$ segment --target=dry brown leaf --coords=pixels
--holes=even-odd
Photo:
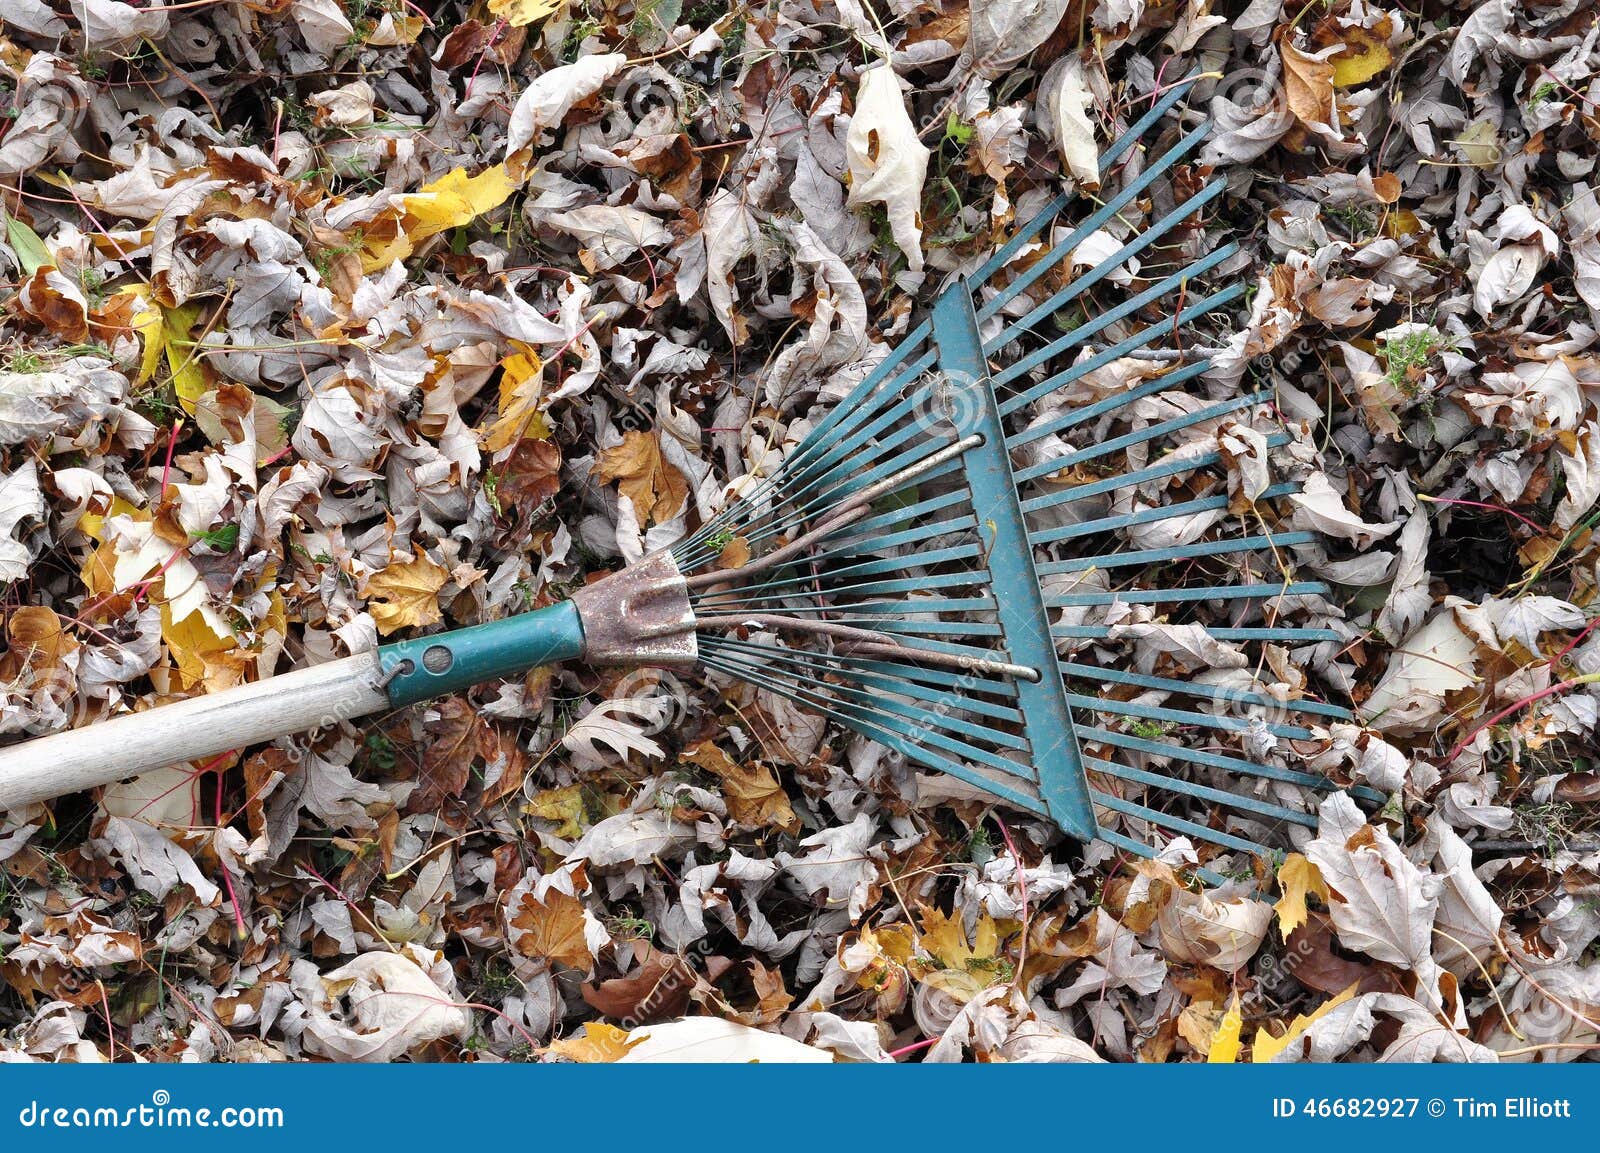
[[[738,536],[729,541],[723,548],[718,558],[718,567],[722,569],[739,569],[748,563],[752,554],[748,542],[744,536]]]
[[[406,810],[413,813],[436,812],[448,799],[459,798],[469,782],[483,723],[474,707],[463,697],[450,696],[428,705],[429,716],[423,725],[427,744],[423,751],[418,787],[408,799]]]
[[[583,906],[579,898],[552,888],[541,901],[530,892],[523,896],[519,909],[510,922],[513,927],[524,931],[513,941],[517,951],[527,957],[560,963],[569,968],[587,972],[593,967],[594,959],[585,940]]]
[[[693,968],[683,958],[645,944],[640,946],[638,966],[628,975],[582,986],[581,993],[583,999],[601,1013],[614,1019],[637,1022],[647,1022],[674,1018],[683,1015],[698,977]]]
[[[738,764],[711,741],[703,741],[684,752],[681,758],[716,775],[722,783],[722,793],[729,806],[729,813],[739,824],[753,828],[772,826],[792,833],[799,831],[800,823],[781,784],[770,768],[761,764]]]
[[[1289,108],[1303,124],[1333,126],[1334,91],[1333,87],[1334,65],[1318,60],[1285,42],[1280,46],[1284,67],[1285,94]]]
[[[598,458],[597,475],[602,482],[617,481],[620,492],[631,500],[639,528],[643,530],[651,523],[662,523],[671,519],[683,509],[689,494],[688,483],[681,473],[663,458],[657,432],[631,430],[625,433],[622,444],[601,451]]]

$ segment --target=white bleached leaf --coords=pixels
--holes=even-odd
[[[680,855],[686,845],[694,843],[694,827],[682,821],[675,821],[658,809],[644,809],[637,812],[623,812],[604,819],[585,832],[566,855],[569,861],[586,860],[599,869],[645,863]]]
[[[1476,278],[1473,297],[1474,307],[1480,316],[1492,319],[1497,308],[1520,299],[1531,287],[1545,260],[1544,250],[1537,244],[1512,244],[1498,249],[1486,262]]]
[[[575,104],[597,93],[628,61],[622,52],[586,56],[571,64],[555,68],[540,75],[523,91],[513,109],[507,131],[506,162],[513,178],[520,179],[529,170],[528,158],[523,152],[540,146],[547,131],[560,125]]]
[[[308,46],[317,52],[330,56],[349,42],[356,32],[337,0],[293,0],[289,10]]]
[[[562,737],[562,745],[583,762],[596,767],[617,759],[627,760],[631,753],[653,758],[664,756],[663,748],[648,735],[650,724],[660,724],[662,708],[669,703],[655,698],[617,698],[603,701],[572,725]]]
[[[550,224],[575,237],[581,242],[597,270],[609,269],[625,261],[641,248],[672,243],[672,235],[656,217],[629,206],[591,205],[551,215],[547,218]]]
[[[1094,125],[1088,112],[1093,100],[1081,63],[1075,55],[1067,55],[1053,64],[1041,83],[1038,99],[1040,128],[1056,146],[1067,169],[1075,179],[1090,187],[1099,185],[1099,164]]]
[[[1157,916],[1164,957],[1185,964],[1205,964],[1226,973],[1234,972],[1249,962],[1260,946],[1273,919],[1273,906],[1264,901],[1242,899],[1216,902],[1208,894],[1177,890]]]
[[[705,280],[708,298],[714,312],[733,341],[739,344],[744,338],[744,321],[734,310],[737,293],[734,271],[736,265],[752,250],[757,238],[757,223],[744,198],[737,191],[725,188],[717,192],[707,204],[703,217],[703,240],[706,256]]]
[[[1439,971],[1432,955],[1433,929],[1441,888],[1439,879],[1417,868],[1383,830],[1371,826],[1346,793],[1331,794],[1321,805],[1319,834],[1304,850],[1330,889],[1329,908],[1341,945],[1379,960],[1413,970],[1431,989]]]
[[[1538,656],[1541,652],[1539,637],[1544,633],[1561,630],[1581,629],[1588,619],[1582,610],[1567,602],[1550,596],[1533,595],[1522,597],[1510,602],[1494,601],[1484,604],[1495,616],[1496,631],[1503,637],[1516,640],[1531,654]]]
[[[833,1063],[833,1056],[830,1052],[772,1033],[714,1017],[693,1017],[636,1028],[628,1034],[626,1052],[616,1063]]]
[[[450,966],[441,956],[410,945],[406,953],[370,952],[322,976],[314,988],[302,973],[297,975],[308,1014],[305,1033],[306,1045],[312,1052],[341,1061],[392,1062],[438,1039],[464,1039],[473,1024],[470,1011],[454,1003],[459,1000]],[[310,965],[299,961],[297,968]]]
[[[875,202],[884,204],[895,243],[906,256],[913,273],[924,268],[920,206],[930,152],[918,138],[917,131],[907,111],[898,76],[885,63],[863,71],[845,146],[850,176],[849,207]]]
[[[209,906],[220,898],[220,889],[202,873],[190,854],[154,826],[143,821],[112,816],[107,821],[102,837],[137,887],[157,899],[163,899],[178,885],[187,885],[202,906]]]
[[[1373,542],[1391,535],[1400,527],[1398,521],[1368,524],[1346,508],[1340,494],[1333,486],[1326,474],[1318,472],[1308,478],[1301,492],[1292,494],[1287,498],[1294,507],[1294,523],[1296,528],[1308,529],[1352,542],[1358,549],[1369,548]]]
[[[973,57],[975,70],[981,75],[992,78],[1000,76],[1043,44],[1055,30],[1069,6],[1069,0],[975,0],[970,9],[970,28],[968,48]]]
[[[1430,727],[1444,712],[1446,695],[1466,688],[1477,681],[1477,646],[1457,621],[1452,606],[1465,603],[1458,598],[1452,598],[1426,623],[1409,636],[1393,652],[1386,672],[1362,707],[1369,726],[1384,732],[1411,733]]]
[[[861,813],[849,825],[825,829],[799,842],[802,853],[781,852],[777,858],[779,864],[804,890],[815,898],[824,898],[829,907],[848,906],[852,918],[858,917],[865,906],[868,890],[878,877],[878,864],[868,851],[877,833],[875,822],[867,813]]]
[[[1440,815],[1434,814],[1428,819],[1428,839],[1435,843],[1434,868],[1442,880],[1436,923],[1434,959],[1460,977],[1466,978],[1486,967],[1497,956],[1503,913],[1473,869],[1471,849]]]
[[[1423,618],[1433,602],[1426,562],[1431,530],[1428,515],[1419,509],[1411,515],[1397,539],[1399,552],[1394,568],[1390,591],[1375,623],[1380,633],[1386,638],[1393,639],[1404,635]]]
[[[30,459],[14,471],[0,478],[0,583],[23,579],[27,575],[30,552],[24,544],[12,537],[21,521],[42,517],[46,511],[39,485],[36,464]]]

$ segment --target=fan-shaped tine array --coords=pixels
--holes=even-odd
[[[1290,576],[1290,549],[1315,543],[1315,533],[1279,528],[1294,480],[1268,482],[1247,498],[1228,474],[1239,453],[1266,454],[1291,441],[1264,394],[1224,395],[1206,385],[1209,361],[1191,351],[1205,344],[1212,316],[1242,296],[1240,284],[1206,287],[1237,255],[1233,245],[1193,254],[1196,220],[1222,192],[1183,164],[1208,131],[1203,124],[1158,150],[1141,140],[1182,97],[1176,85],[1103,155],[1102,188],[1077,225],[1062,223],[1068,197],[1058,199],[958,286],[766,478],[674,550],[691,586],[705,665],[786,698],[1025,809],[1051,816],[1068,831],[1148,856],[1174,835],[1257,854],[1288,825],[1315,825],[1305,802],[1330,782],[1281,762],[1289,743],[1318,738],[1313,726],[1348,717],[1338,705],[1306,698],[1292,648],[1338,640],[1336,632],[1290,619],[1317,608],[1326,586]],[[1165,656],[1161,641],[1176,636],[1218,647],[1222,660],[1188,663]]]

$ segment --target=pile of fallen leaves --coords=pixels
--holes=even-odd
[[[1305,429],[1306,513],[1349,554],[1317,567],[1347,642],[1297,657],[1320,693],[1360,718],[1272,754],[1387,797],[1365,811],[1340,793],[1271,860],[1209,859],[1228,883],[1199,885],[1186,838],[1143,863],[955,790],[777,698],[693,676],[566,667],[6,814],[0,824],[0,1059],[105,1060],[1574,1060],[1600,1046],[1600,783],[1590,751],[1600,713],[1600,541],[1600,26],[1588,0],[1384,6],[1359,0],[778,0],[204,0],[182,4],[7,0],[0,25],[0,577],[5,583],[0,732],[18,740],[548,603],[699,525],[892,349],[921,306],[1063,188],[1095,180],[1100,150],[1168,84],[1200,70],[1180,121],[1215,121],[1200,164],[1229,183],[1191,243],[1242,248],[1221,271],[1254,287],[1206,382],[1216,395],[1260,389]]]

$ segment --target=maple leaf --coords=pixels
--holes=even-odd
[[[630,1040],[630,1031],[602,1022],[587,1022],[578,1036],[554,1041],[546,1048],[547,1052],[581,1063],[608,1063],[618,1061],[642,1038]]]
[[[170,605],[162,605],[162,637],[178,670],[180,684],[187,690],[202,685],[210,692],[244,683],[250,654],[238,648],[237,639],[231,634],[214,629],[204,613],[194,612],[176,621]]]
[[[413,242],[471,222],[476,217],[501,205],[515,189],[503,165],[495,165],[474,176],[468,176],[464,168],[457,168],[412,194],[401,197],[404,216],[402,223],[408,236]]]
[[[1307,897],[1314,894],[1326,904],[1329,898],[1328,888],[1315,864],[1299,853],[1290,853],[1278,871],[1278,878],[1284,894],[1274,906],[1281,934],[1286,938],[1307,921]]]
[[[663,458],[658,437],[655,432],[631,430],[625,433],[621,444],[601,451],[598,458],[597,475],[602,482],[617,481],[620,492],[630,499],[639,528],[643,530],[650,522],[662,523],[677,515],[687,501],[689,493],[688,483],[681,473]]]
[[[1242,1049],[1240,1034],[1243,1022],[1239,1006],[1239,996],[1234,994],[1211,1039],[1206,1063],[1235,1063]]]
[[[562,7],[563,0],[489,0],[489,11],[513,27],[521,27],[549,17]]]
[[[517,913],[510,923],[514,929],[523,930],[514,941],[517,951],[526,957],[557,962],[569,968],[588,972],[593,966],[594,960],[585,938],[584,906],[577,897],[552,888],[541,901],[530,892],[523,896]]]
[[[152,380],[165,358],[173,389],[184,410],[192,416],[196,413],[199,400],[212,385],[202,359],[196,356],[190,336],[199,320],[201,309],[197,303],[164,308],[150,300],[150,290],[142,285],[124,289],[117,295],[132,302],[130,327],[140,335],[143,345],[136,383],[145,384]]]
[[[1297,1015],[1289,1025],[1287,1031],[1280,1037],[1275,1037],[1262,1028],[1257,1031],[1252,1042],[1252,1063],[1268,1063],[1303,1034],[1314,1024],[1353,997],[1359,986],[1357,982],[1323,1004],[1309,1015]]]
[[[449,579],[449,572],[420,552],[415,559],[399,564],[391,564],[368,579],[366,593],[369,600],[368,608],[380,633],[388,635],[402,628],[427,626],[439,622],[443,616],[436,595]]]
[[[970,943],[959,916],[948,916],[934,909],[924,909],[919,914],[922,930],[918,945],[927,958],[913,958],[910,967],[923,983],[937,988],[964,1004],[986,988],[1010,980],[1013,966],[1000,954],[1001,940],[996,923],[987,912],[981,913],[976,921]]]
[[[367,232],[361,256],[363,271],[372,272],[387,268],[396,261],[406,259],[420,242],[439,233],[469,224],[477,217],[501,205],[517,187],[509,178],[504,165],[499,164],[486,169],[475,176],[468,176],[464,168],[457,168],[413,193],[398,197],[398,209],[387,217],[395,231],[385,238],[375,231]]]
[[[703,741],[682,753],[683,759],[716,775],[722,781],[722,792],[734,820],[745,827],[773,826],[793,833],[799,831],[800,823],[780,783],[769,767],[759,764],[737,764],[711,741]]]
[[[502,374],[499,386],[497,417],[481,434],[484,448],[491,452],[499,452],[527,437],[543,440],[550,437],[551,429],[548,421],[538,406],[543,394],[542,383],[542,362],[534,350],[524,345],[517,345],[521,350],[501,360]]]
[[[429,718],[423,725],[429,741],[423,753],[418,788],[411,794],[406,807],[409,812],[437,812],[448,798],[459,798],[469,782],[477,744],[483,725],[478,713],[464,697],[452,696],[434,702],[429,709]]]

